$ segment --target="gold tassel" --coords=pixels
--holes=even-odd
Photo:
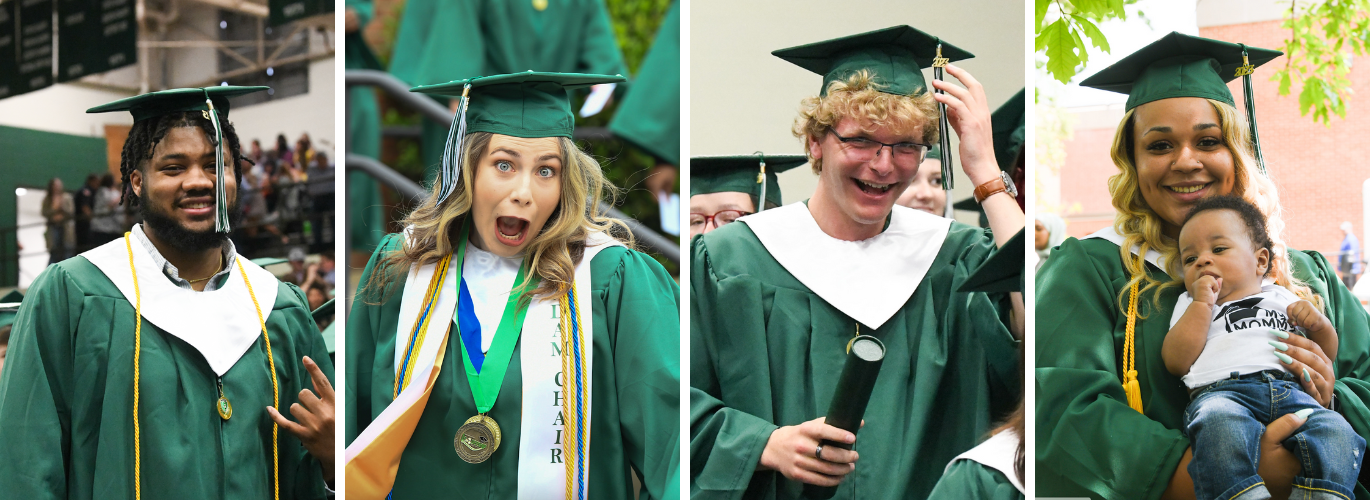
[[[1143,413],[1142,401],[1140,391],[1140,387],[1135,366],[1135,325],[1137,313],[1138,287],[1138,281],[1133,281],[1130,288],[1130,292],[1127,323],[1125,332],[1124,359],[1124,380],[1123,387],[1125,391],[1129,406],[1140,413]]]

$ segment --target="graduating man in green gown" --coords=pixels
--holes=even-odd
[[[457,117],[466,134],[453,136],[450,153],[429,197],[405,219],[406,232],[387,236],[365,268],[347,327],[346,491],[349,498],[364,500],[427,498],[481,499],[673,499],[679,497],[679,293],[677,284],[653,258],[624,246],[604,232],[603,219],[584,207],[595,207],[603,177],[598,164],[570,141],[574,124],[568,93],[576,88],[623,80],[617,76],[522,72],[414,88],[415,92],[461,97],[469,84],[469,107]],[[576,249],[573,280],[556,274],[549,262],[561,249]],[[521,179],[535,169],[543,174],[537,184],[508,191],[498,189],[500,179]],[[542,284],[564,283],[566,288],[523,295],[524,277]],[[436,256],[425,263],[412,255]],[[635,498],[633,477],[642,484]],[[539,198],[555,186],[557,195]]]
[[[919,68],[972,55],[907,25],[778,51],[774,54],[824,76],[821,96],[805,100],[796,128],[820,181],[811,200],[762,212],[693,240],[691,291],[691,498],[798,498],[805,484],[838,487],[835,498],[890,499],[925,498],[942,473],[940,466],[971,447],[1019,401],[1021,375],[1013,332],[1022,332],[1021,298],[1013,294],[956,291],[997,246],[1022,229],[1024,220],[996,164],[990,137],[989,110],[981,86],[962,69],[945,67],[968,88],[937,81],[940,94],[933,98]],[[894,205],[938,134],[936,102],[947,104],[947,119],[960,135],[962,163],[990,217],[992,232]],[[858,334],[876,336],[888,350],[865,413],[860,437],[823,423],[851,339]],[[864,105],[889,119],[874,122],[834,111]],[[856,444],[854,451],[818,446],[824,439]]]
[[[228,97],[261,90],[266,87],[217,87],[154,92],[93,108],[89,112],[132,111],[135,121],[121,155],[126,201],[137,206],[144,221],[124,237],[49,267],[31,285],[14,324],[0,395],[0,488],[6,498],[45,499],[324,499],[331,478],[333,454],[331,363],[302,293],[236,253],[227,236],[231,213],[235,213],[241,154],[237,136],[227,120]],[[286,407],[299,423],[281,417]]]

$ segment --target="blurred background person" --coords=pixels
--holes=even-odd
[[[896,204],[920,210],[935,215],[943,217],[950,217],[947,201],[947,192],[943,187],[941,152],[939,147],[934,146],[927,154],[925,159],[920,165],[911,184],[907,187],[902,195],[897,199]]]
[[[1053,213],[1045,212],[1037,212],[1035,223],[1035,254],[1037,261],[1035,269],[1039,268],[1044,264],[1052,249],[1060,245],[1067,238],[1065,220]]]
[[[1339,248],[1338,274],[1348,289],[1353,289],[1362,270],[1361,248],[1358,239],[1355,235],[1352,224],[1348,221],[1341,222],[1340,228],[1344,235]]]
[[[62,179],[54,177],[48,183],[46,194],[42,202],[42,215],[46,219],[47,229],[45,235],[50,256],[49,265],[64,260],[70,256],[73,248],[75,231],[73,220],[75,214],[73,197],[64,191]]]
[[[93,247],[91,240],[91,220],[93,216],[93,206],[95,194],[99,186],[99,176],[91,174],[86,177],[85,182],[75,194],[74,199],[76,213],[75,222],[75,248],[78,253]]]
[[[94,196],[93,207],[93,217],[90,224],[92,246],[97,246],[120,237],[125,230],[124,211],[121,205],[121,198],[119,190],[115,186],[114,175],[106,173],[101,179]]]

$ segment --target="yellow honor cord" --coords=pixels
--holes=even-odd
[[[450,253],[438,261],[421,305],[420,315],[411,331],[418,330],[418,335],[411,335],[411,339],[407,346],[408,360],[403,367],[402,378],[401,373],[397,373],[394,385],[394,392],[392,398],[397,398],[399,394],[409,383],[417,359],[416,350],[422,347],[432,314],[431,310],[445,280],[452,256]]]
[[[131,247],[131,232],[126,232],[124,236],[132,275],[135,294],[135,343],[133,355],[134,362],[133,409],[134,449],[135,458],[134,469],[135,500],[141,500],[141,457],[140,448],[139,397],[141,337],[141,295],[134,263],[134,257]],[[240,261],[235,261],[254,305],[265,342],[271,373],[273,393],[273,406],[279,413],[279,389],[269,337],[261,310],[250,283]],[[278,426],[273,419],[272,427],[273,491],[275,500],[279,500],[279,473]]]
[[[133,355],[134,362],[133,377],[133,416],[134,450],[135,457],[134,470],[135,500],[141,500],[140,447],[139,404],[140,361],[141,341],[141,300],[140,291],[137,285],[137,276],[131,246],[130,232],[126,232],[124,237],[134,284],[135,298],[135,343]]]
[[[1135,325],[1137,313],[1138,289],[1138,282],[1134,281],[1130,287],[1130,291],[1127,322],[1126,326],[1123,358],[1124,381],[1123,385],[1129,406],[1141,414],[1143,410],[1140,389],[1135,363]]]
[[[584,339],[583,330],[579,341],[573,345],[572,338],[577,332],[573,331],[573,324],[578,328],[582,325],[579,312],[580,308],[576,307],[573,314],[570,304],[576,299],[574,281],[558,301],[561,314],[561,333],[562,347],[561,351],[563,395],[567,396],[562,398],[563,414],[563,437],[562,441],[563,459],[566,470],[566,499],[574,499],[576,476],[575,470],[577,458],[576,451],[582,447],[574,431],[575,425],[584,411],[585,399],[581,390],[576,390],[576,382],[574,378],[574,349],[583,348]],[[587,427],[585,439],[589,439],[589,430]]]

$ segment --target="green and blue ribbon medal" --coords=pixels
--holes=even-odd
[[[470,346],[464,339],[460,340],[463,361],[471,391],[475,401],[478,413],[460,426],[454,439],[454,448],[461,459],[472,464],[481,463],[489,459],[499,446],[502,436],[500,426],[487,414],[495,403],[523,326],[530,300],[523,300],[522,294],[511,292],[503,312],[490,349],[478,371],[472,361],[472,349],[480,350],[480,345]],[[455,262],[457,281],[461,282],[466,242],[469,236],[469,221],[462,226]],[[528,263],[526,258],[520,267],[514,282],[521,285],[528,276]],[[539,279],[534,274],[527,286],[535,288]],[[461,314],[455,315],[457,331],[461,331]]]
[[[939,112],[939,145],[942,153],[941,170],[943,177],[943,187],[945,191],[952,191],[954,182],[954,177],[951,167],[953,155],[950,146],[950,131],[945,104],[940,102],[937,105]],[[942,56],[942,44],[939,38],[936,48],[936,56],[932,64],[935,80],[944,81],[944,67],[949,63],[949,59]],[[940,90],[936,90],[940,94],[945,94]]]
[[[1248,51],[1245,44],[1240,44],[1242,51],[1242,66],[1237,68],[1235,75],[1242,77],[1244,93],[1244,102],[1250,128],[1251,139],[1257,164],[1261,174],[1268,177],[1268,172],[1264,161],[1259,138],[1255,113],[1254,96],[1253,86],[1251,82],[1251,76],[1254,72],[1255,66],[1250,63]]]
[[[214,128],[215,133],[213,146],[215,150],[216,166],[215,201],[215,232],[227,234],[231,231],[229,222],[228,205],[225,184],[225,173],[226,167],[223,152],[223,135],[217,112],[207,90],[204,93],[207,110],[202,111],[203,115],[210,120]]]

